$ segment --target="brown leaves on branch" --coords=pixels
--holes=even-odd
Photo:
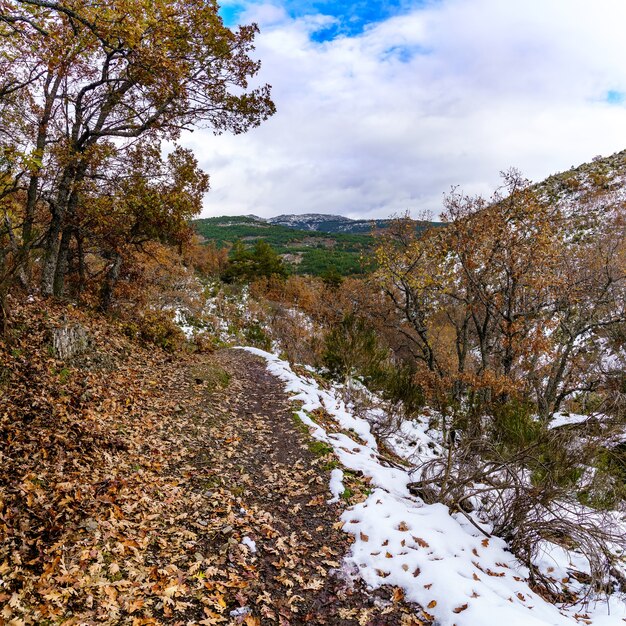
[[[0,4],[0,123],[5,130],[0,141],[0,306],[17,277],[24,286],[38,279],[43,295],[65,296],[68,280],[74,280],[72,295],[82,295],[89,277],[94,277],[97,256],[109,267],[98,275],[102,290],[102,309],[109,308],[121,262],[130,262],[128,248],[156,240],[181,247],[192,236],[186,222],[199,211],[208,180],[189,151],[176,147],[163,159],[162,140],[176,141],[182,130],[204,125],[216,132],[244,132],[275,113],[268,85],[250,89],[248,81],[258,73],[261,64],[250,56],[258,29],[255,24],[232,31],[223,25],[216,3],[206,0],[143,2],[120,0],[89,2],[34,0],[3,0]],[[33,255],[33,248],[43,248],[43,255]]]
[[[447,199],[447,225],[417,236],[413,222],[400,220],[390,231],[381,235],[381,244],[377,251],[379,284],[395,308],[398,326],[410,351],[425,372],[424,378],[436,385],[438,380],[457,401],[465,390],[477,390],[474,399],[506,397],[516,393],[534,400],[542,417],[548,419],[571,393],[593,388],[597,383],[593,371],[602,361],[609,329],[624,324],[626,317],[626,283],[624,206],[620,198],[602,190],[585,196],[570,206],[563,206],[541,196],[516,171],[504,173],[504,190],[488,200],[466,196],[454,190]]]

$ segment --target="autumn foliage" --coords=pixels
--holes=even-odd
[[[597,192],[568,210],[542,198],[514,171],[505,175],[505,194],[498,194],[488,201],[454,192],[447,198],[447,226],[417,238],[408,222],[400,220],[392,231],[384,235],[377,254],[380,268],[376,277],[396,312],[397,324],[425,378],[448,389],[449,400],[468,398],[477,416],[490,404],[516,396],[532,400],[542,418],[549,419],[572,395],[592,392],[600,383],[603,362],[607,359],[606,341],[612,330],[623,324],[626,301],[626,266],[624,262],[624,205],[618,198]]]
[[[144,2],[113,0],[102,2],[3,0],[0,4],[0,192],[0,301],[5,302],[7,292],[18,283],[31,289],[38,282],[42,295],[73,296],[92,287],[99,290],[102,308],[108,309],[121,269],[147,241],[160,241],[182,249],[192,236],[187,221],[198,212],[209,181],[190,152],[174,144],[183,130],[204,125],[218,133],[229,131],[239,134],[258,124],[274,112],[268,85],[250,89],[247,82],[259,71],[259,62],[250,57],[257,26],[241,26],[234,32],[224,26],[215,3],[203,0]],[[170,141],[168,153],[164,155],[164,140]]]

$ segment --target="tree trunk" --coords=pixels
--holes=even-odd
[[[41,282],[41,294],[47,297],[55,294],[55,280],[58,270],[60,248],[61,244],[60,237],[65,226],[67,214],[75,209],[78,201],[78,195],[76,191],[72,191],[72,187],[83,180],[88,166],[84,163],[68,166],[63,174],[56,199],[51,208],[52,216],[45,243]]]
[[[10,249],[14,259],[12,263],[13,267],[13,273],[16,274],[21,284],[25,288],[27,288],[28,283],[24,267],[24,263],[26,251],[23,247],[21,247],[15,237],[12,224],[9,216],[5,213],[4,220],[4,224],[9,240]],[[3,264],[6,263],[6,257],[3,257]]]
[[[42,295],[47,297],[52,295],[54,290],[54,280],[57,266],[57,262],[59,251],[60,241],[59,241],[64,221],[66,208],[70,193],[70,187],[73,176],[67,170],[63,177],[57,198],[54,204],[51,208],[51,218],[45,242],[41,281],[41,291]]]
[[[65,277],[67,273],[69,264],[69,250],[74,228],[70,226],[66,226],[63,230],[58,251],[56,268],[54,277],[53,290],[54,296],[59,298],[63,297],[65,289]]]
[[[52,114],[52,110],[61,84],[62,74],[58,75],[52,84],[53,74],[49,72],[44,85],[45,100],[41,117],[39,121],[34,156],[38,161],[34,164],[28,187],[24,221],[22,228],[22,244],[26,251],[25,264],[25,277],[30,283],[32,270],[28,252],[32,245],[34,237],[34,220],[39,188],[39,180],[48,134],[48,127]]]
[[[115,252],[111,255],[113,262],[107,273],[106,279],[102,287],[100,297],[100,307],[101,311],[106,312],[110,309],[113,299],[114,288],[120,273],[122,261],[122,257],[119,253]]]
[[[75,235],[77,246],[78,272],[79,277],[78,292],[79,299],[85,289],[86,281],[86,269],[84,245],[84,240],[80,228],[75,229]]]

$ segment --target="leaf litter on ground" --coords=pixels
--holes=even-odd
[[[305,372],[295,371],[276,355],[253,348],[242,349],[266,359],[268,371],[281,380],[297,407],[299,419],[308,426],[313,437],[332,447],[343,469],[357,472],[370,482],[372,490],[367,497],[355,502],[342,514],[343,528],[354,540],[343,562],[344,572],[366,582],[371,590],[390,585],[400,590],[406,599],[426,608],[421,617],[445,626],[500,626],[503,622],[510,626],[571,626],[578,623],[608,626],[626,622],[626,601],[617,594],[592,606],[559,606],[549,602],[532,590],[527,571],[508,550],[505,542],[497,537],[487,539],[476,529],[483,521],[475,518],[475,526],[464,515],[452,513],[443,503],[427,504],[410,493],[407,486],[412,480],[413,467],[389,462],[378,445],[368,420],[353,414],[335,388],[324,386]],[[394,446],[397,452],[412,461],[417,448],[428,456],[438,449],[426,424],[405,422]],[[551,569],[567,572],[568,560],[576,556],[561,555]],[[328,488],[334,494],[337,486],[332,481]]]
[[[142,347],[128,340],[114,322],[60,305],[35,300],[14,310],[10,334],[0,344],[0,624],[261,624],[404,625],[428,623],[427,619],[392,586],[371,594],[363,584],[339,576],[351,538],[340,530],[340,504],[328,504],[329,455],[312,452],[309,439],[294,423],[292,406],[279,381],[267,372],[263,360],[239,350],[211,356],[194,354],[172,356],[153,347]],[[91,351],[66,363],[55,358],[49,348],[52,327],[75,322],[86,328],[92,340]],[[216,376],[199,376],[201,370],[219,372]]]

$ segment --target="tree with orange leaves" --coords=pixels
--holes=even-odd
[[[21,215],[12,215],[12,230],[22,232],[18,244],[27,254],[33,247],[42,246],[41,290],[44,295],[63,295],[68,253],[73,242],[80,247],[79,213],[110,160],[130,151],[138,138],[148,138],[155,146],[163,139],[176,140],[182,130],[204,125],[217,132],[244,132],[274,113],[268,85],[250,89],[248,81],[258,72],[260,64],[250,56],[257,25],[243,26],[234,31],[225,27],[212,0],[152,1],[0,0],[0,62],[11,70],[0,82],[0,102],[3,118],[13,121],[10,134],[0,140],[25,158],[17,174],[25,182],[15,191],[24,194]]]
[[[417,237],[413,223],[403,220],[385,236],[377,251],[378,280],[402,320],[398,332],[403,335],[430,380],[439,380],[458,399],[469,389],[474,402],[504,401],[514,392],[533,398],[540,414],[547,419],[556,412],[565,398],[580,390],[594,388],[593,364],[601,354],[596,345],[605,329],[625,319],[624,298],[626,288],[624,205],[606,196],[588,196],[573,214],[544,199],[514,170],[504,174],[504,188],[488,201],[454,192],[446,199],[446,226]],[[599,221],[591,202],[609,203],[614,209]],[[584,212],[592,217],[581,221]]]

